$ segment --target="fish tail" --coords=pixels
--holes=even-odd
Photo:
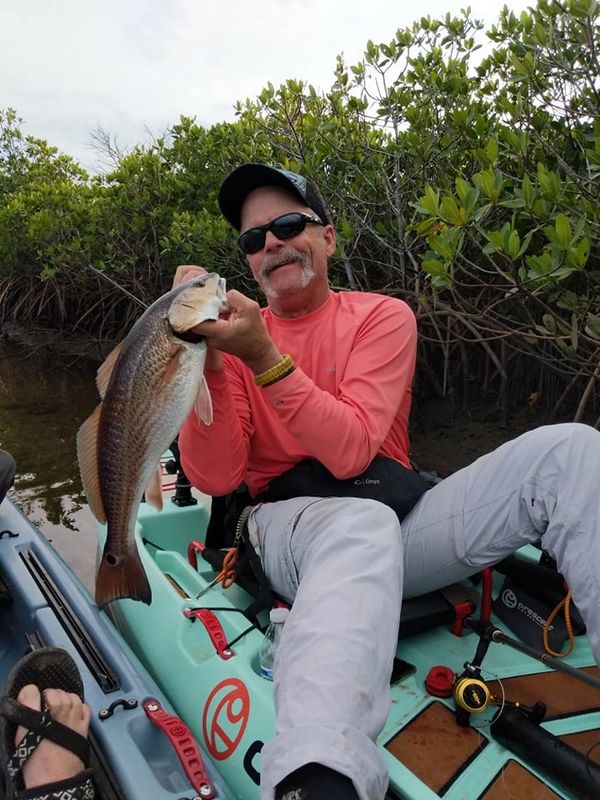
[[[128,598],[141,601],[147,604],[151,604],[152,594],[148,579],[136,548],[134,548],[123,557],[117,559],[105,549],[100,564],[96,580],[95,597],[97,605],[101,608],[114,600]]]

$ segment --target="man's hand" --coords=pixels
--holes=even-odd
[[[176,269],[175,275],[173,280],[172,289],[191,279],[203,274],[207,274],[207,270],[202,267],[194,265],[179,265]]]
[[[256,375],[277,364],[281,360],[282,356],[266,329],[258,303],[235,290],[231,290],[226,293],[229,311],[228,317],[213,321],[208,321],[196,327],[194,331],[205,336],[209,347],[235,355],[245,362]]]
[[[282,355],[270,337],[263,320],[259,304],[234,289],[227,292],[229,311],[228,315],[216,321],[207,321],[195,327],[193,332],[205,337],[208,347],[206,367],[210,369],[220,369],[222,365],[222,352],[226,352],[237,356],[248,365],[255,374],[262,372],[277,364],[281,360]],[[207,272],[204,268],[193,265],[179,265],[176,270],[173,282],[173,288],[197,276]]]

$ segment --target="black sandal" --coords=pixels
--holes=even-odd
[[[50,687],[77,694],[83,701],[83,683],[77,667],[70,655],[63,649],[51,647],[33,651],[18,662],[8,677],[0,704],[0,742],[1,764],[6,800],[94,800],[95,794],[91,771],[89,767],[90,750],[88,740],[65,725],[53,720],[42,698],[42,711],[37,711],[17,702],[16,698],[23,687],[29,684],[35,684],[41,692]],[[22,769],[24,764],[45,737],[77,755],[83,762],[85,769],[74,777],[61,781],[29,789],[23,788]],[[19,745],[15,747],[15,734],[19,725],[28,729]]]

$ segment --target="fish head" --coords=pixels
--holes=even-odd
[[[194,278],[183,284],[175,291],[175,295],[167,311],[167,318],[171,327],[176,334],[184,334],[203,322],[209,320],[217,320],[221,312],[228,311],[226,295],[226,280],[215,273],[205,273]]]

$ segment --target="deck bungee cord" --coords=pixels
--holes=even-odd
[[[571,611],[572,595],[569,589],[567,594],[557,605],[549,615],[543,628],[543,641],[546,652],[557,658],[564,658],[572,653],[574,646],[574,633],[571,618]],[[549,633],[553,622],[563,608],[568,641],[566,649],[562,652],[556,651],[551,647],[549,640]]]

